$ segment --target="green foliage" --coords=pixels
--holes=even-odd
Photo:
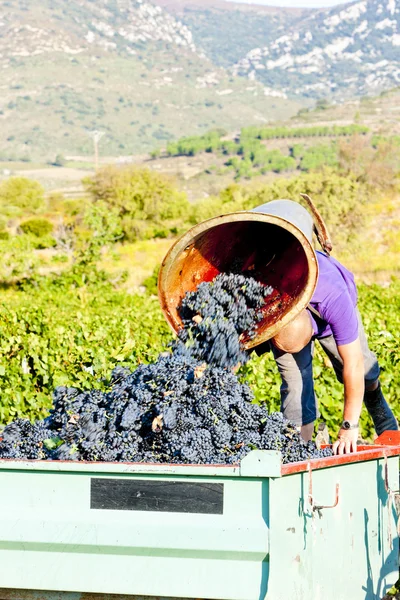
[[[156,159],[160,157],[161,155],[161,150],[159,149],[155,149],[150,153],[150,157],[153,159]]]
[[[246,139],[236,146],[238,156],[230,157],[225,164],[235,170],[235,179],[245,178],[249,179],[253,176],[260,173],[263,174],[270,172],[280,173],[284,171],[294,170],[297,164],[293,157],[283,155],[280,150],[268,150],[258,139]]]
[[[0,240],[0,285],[6,286],[11,285],[19,280],[28,278],[34,275],[39,264],[39,259],[34,252],[35,246],[35,240],[29,236],[15,236]]]
[[[234,141],[228,141],[230,140],[222,142],[220,149],[221,150],[223,155],[227,155],[236,154],[237,152],[237,143]]]
[[[303,152],[300,163],[300,169],[303,171],[310,171],[319,169],[323,167],[338,167],[338,151],[335,144],[325,145],[317,145],[309,148]]]
[[[226,132],[218,130],[213,130],[202,136],[194,136],[182,138],[175,142],[171,142],[167,144],[166,152],[168,156],[194,156],[202,152],[215,152],[218,150],[223,149],[223,143],[221,142],[221,138]]]
[[[395,146],[400,146],[400,135],[389,136],[389,137],[378,135],[373,135],[371,139],[371,143],[374,148],[379,148],[377,147],[381,144],[390,143]]]
[[[51,395],[56,385],[68,385],[86,389],[103,386],[114,366],[121,365],[133,368],[139,363],[154,360],[158,353],[165,345],[170,336],[169,330],[155,299],[116,292],[106,283],[76,288],[47,283],[44,287],[15,292],[2,292],[0,307],[0,387],[1,391],[0,422],[5,423],[18,416],[23,416],[33,419],[44,416],[51,405]]]
[[[193,223],[225,213],[241,210],[249,210],[264,203],[281,198],[287,198],[300,201],[300,194],[305,193],[309,194],[329,226],[331,234],[337,247],[347,244],[363,222],[363,206],[371,200],[372,196],[367,186],[353,177],[344,177],[329,169],[324,169],[317,173],[304,173],[288,179],[284,178],[277,179],[272,183],[258,187],[230,186],[217,197],[210,197],[195,203],[192,210],[192,219]]]
[[[55,166],[63,167],[66,163],[66,160],[63,154],[59,153],[60,154],[57,154],[53,163],[51,163]]]
[[[233,168],[235,171],[235,179],[251,179],[253,172],[253,164],[250,158],[234,156],[234,157],[230,158],[226,163],[227,166]]]
[[[97,264],[100,259],[103,247],[113,243],[122,237],[122,230],[117,208],[110,208],[105,201],[98,201],[97,203],[89,205],[86,209],[83,221],[84,228],[80,231],[80,235],[75,235],[75,244],[72,268],[61,275],[60,279],[63,284],[72,284],[76,286],[81,286],[89,283],[94,284],[107,280],[105,273],[97,268]]]
[[[368,128],[360,125],[351,125],[347,126],[319,126],[295,128],[282,127],[270,128],[250,127],[242,129],[239,141],[221,141],[221,132],[212,131],[202,136],[193,136],[189,138],[183,138],[168,145],[166,152],[169,156],[193,156],[203,152],[212,152],[216,154],[229,156],[225,164],[229,168],[235,170],[235,179],[250,179],[255,176],[272,172],[279,173],[295,170],[310,171],[319,169],[323,167],[337,167],[339,163],[337,145],[333,142],[329,144],[320,144],[306,148],[302,145],[296,144],[291,148],[289,156],[284,154],[278,149],[268,149],[262,140],[270,140],[276,138],[286,138],[328,136],[335,138],[357,134],[364,134],[368,132]]]
[[[296,162],[293,158],[289,156],[285,156],[278,150],[271,150],[266,153],[266,163],[261,170],[261,173],[265,173],[271,171],[276,173],[280,173],[286,171],[293,171],[296,167]]]
[[[53,229],[53,224],[45,218],[32,218],[25,221],[20,224],[20,228],[25,234],[29,234],[34,236],[40,238],[44,237],[52,233]]]
[[[17,216],[21,214],[32,214],[44,207],[44,190],[38,182],[22,177],[12,177],[0,183],[0,210],[3,215],[12,216]]]
[[[241,138],[256,138],[264,140],[275,139],[306,137],[331,136],[331,137],[346,136],[357,134],[368,134],[369,128],[362,125],[354,124],[352,125],[340,126],[336,125],[332,126],[307,126],[295,128],[281,127],[250,127],[242,129]]]
[[[125,238],[131,241],[153,237],[158,231],[162,236],[166,235],[185,219],[189,209],[189,205],[185,194],[178,191],[168,179],[147,169],[138,169],[132,166],[121,168],[111,166],[100,170],[93,177],[84,180],[87,189],[91,194],[95,202],[101,201],[119,216]]]
[[[143,281],[143,285],[146,290],[148,294],[152,295],[157,296],[158,292],[158,277],[160,268],[159,264],[154,270],[152,274]]]
[[[304,155],[305,151],[306,151],[304,146],[301,144],[294,144],[291,148],[290,150],[291,154],[292,157],[296,159],[301,159]]]
[[[47,235],[39,238],[33,237],[32,241],[33,243],[33,248],[38,250],[54,248],[57,246],[57,242],[52,235]]]

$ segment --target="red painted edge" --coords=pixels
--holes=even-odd
[[[397,446],[400,445],[400,431],[384,431],[375,441],[375,445],[393,446]]]
[[[282,464],[281,472],[282,476],[308,471],[310,465],[311,469],[315,470],[323,468],[328,468],[340,465],[356,463],[392,456],[400,456],[400,445],[393,446],[374,445],[372,446],[360,446],[357,452],[346,455],[334,456],[320,459],[316,459],[283,465]]]

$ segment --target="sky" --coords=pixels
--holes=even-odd
[[[332,0],[226,0],[232,2],[238,2],[252,4],[258,4],[275,6],[286,7],[328,7],[337,5],[345,2],[345,0],[338,1]]]

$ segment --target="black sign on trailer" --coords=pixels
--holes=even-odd
[[[224,485],[220,483],[204,483],[198,482],[194,483],[174,481],[158,481],[104,478],[91,478],[90,509],[117,510],[150,511],[207,514],[223,514],[223,507]]]

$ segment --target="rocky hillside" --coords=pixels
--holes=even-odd
[[[78,55],[89,50],[136,54],[138,45],[150,42],[166,42],[177,48],[184,48],[196,53],[191,31],[159,6],[140,0],[116,0],[112,2],[105,0],[77,0],[69,3],[64,0],[43,0],[39,3],[26,0],[3,3],[1,19],[2,34],[0,40],[1,63],[5,66],[9,65],[13,58],[61,52],[72,55]]]
[[[265,83],[269,86],[279,88],[289,95],[310,96],[315,98],[334,97],[338,100],[348,97],[375,93],[400,84],[400,0],[363,0],[337,7],[328,11],[317,11],[303,17],[288,31],[266,44],[255,47],[237,62],[234,67],[234,72]]]
[[[270,95],[262,83],[251,83],[214,63],[195,41],[190,27],[182,22],[177,15],[154,2],[138,0],[8,0],[0,7],[0,66],[2,73],[0,101],[0,160],[17,158],[30,159],[54,158],[58,153],[80,155],[93,153],[90,131],[99,130],[105,133],[101,142],[101,153],[111,155],[130,155],[148,151],[170,139],[191,133],[198,134],[214,127],[223,127],[229,130],[241,127],[243,123],[266,122],[295,114],[300,106],[297,101],[276,102],[275,94]]]
[[[314,11],[303,9],[292,9],[228,2],[224,0],[157,0],[157,4],[176,17],[189,28],[192,33],[194,41],[215,64],[227,68],[232,67],[257,45],[264,46],[272,42],[286,31],[296,26],[304,18]]]
[[[0,159],[51,160],[58,154],[88,155],[93,152],[92,131],[102,131],[101,154],[113,156],[139,154],[164,145],[169,140],[191,134],[198,135],[213,128],[224,128],[230,131],[252,124],[257,125],[291,117],[303,106],[325,97],[339,101],[346,97],[380,92],[400,82],[400,59],[399,0],[365,0],[326,11],[283,9],[231,3],[220,0],[39,0],[6,0],[0,7],[0,66],[2,74],[0,100]]]

